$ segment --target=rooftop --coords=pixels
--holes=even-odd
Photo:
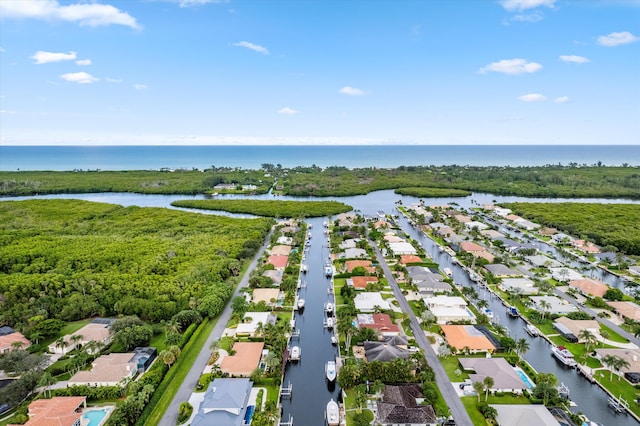
[[[220,365],[221,370],[226,373],[233,376],[249,376],[258,367],[264,346],[264,342],[236,342],[233,346],[234,355],[228,355],[223,358]]]
[[[473,326],[471,325],[440,325],[445,334],[445,338],[450,345],[458,350],[461,350],[467,347],[471,350],[480,351],[484,350],[488,351],[492,351],[496,348],[484,334]]]

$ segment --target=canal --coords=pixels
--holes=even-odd
[[[324,305],[328,302],[334,303],[333,294],[329,293],[331,280],[325,276],[324,264],[329,255],[327,238],[323,233],[323,223],[326,219],[307,219],[312,237],[309,242],[304,262],[308,267],[308,272],[300,275],[303,285],[299,292],[299,297],[306,300],[304,311],[295,313],[296,328],[300,331],[299,339],[293,339],[291,345],[298,345],[301,349],[301,358],[299,362],[291,362],[287,365],[283,382],[284,388],[291,384],[292,390],[291,398],[282,398],[282,420],[287,421],[291,416],[295,426],[306,425],[313,426],[326,424],[325,415],[327,403],[332,399],[337,402],[341,391],[336,383],[329,383],[326,379],[325,368],[326,362],[338,358],[338,348],[330,343],[333,331],[325,328],[324,323],[327,316]]]

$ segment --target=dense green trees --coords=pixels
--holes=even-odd
[[[273,221],[266,219],[242,219],[194,214],[166,209],[129,207],[72,200],[26,200],[0,202],[0,295],[0,321],[16,327],[28,335],[33,332],[45,337],[54,336],[62,325],[58,320],[70,320],[92,316],[136,315],[145,321],[158,322],[169,319],[182,310],[194,308],[202,315],[215,316],[231,293],[231,283],[227,281],[240,272],[233,264],[252,256],[264,240]]]
[[[469,191],[456,189],[444,188],[418,187],[404,187],[402,188],[397,188],[394,192],[398,194],[412,196],[420,198],[450,197],[465,197],[473,194]]]
[[[292,201],[270,200],[248,200],[183,200],[171,202],[171,205],[177,207],[211,210],[227,211],[233,213],[251,214],[259,216],[286,218],[313,217],[330,216],[345,212],[352,210],[352,207],[343,203],[334,201]]]
[[[557,228],[578,238],[585,238],[602,246],[615,246],[621,253],[640,255],[640,205],[634,204],[607,204],[585,203],[504,203],[503,206],[511,209],[516,213],[543,225]]]

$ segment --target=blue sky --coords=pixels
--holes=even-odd
[[[640,0],[368,0],[283,0],[219,1],[197,0],[84,1],[76,0],[1,0],[0,9],[0,143],[7,145],[232,144],[320,143],[427,144],[640,144]]]

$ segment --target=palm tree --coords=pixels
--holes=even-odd
[[[488,399],[488,394],[489,390],[493,387],[494,383],[494,379],[490,376],[485,376],[482,382],[485,388],[485,403]]]
[[[46,371],[45,371],[41,377],[38,383],[39,386],[43,386],[45,388],[44,395],[46,398],[47,396],[47,390],[49,393],[49,397],[51,397],[51,392],[50,387],[55,381],[54,377],[52,376],[50,372]]]
[[[64,354],[64,349],[67,345],[67,343],[64,338],[65,337],[59,337],[55,342],[55,346],[56,348],[60,348],[63,354]]]
[[[180,323],[173,319],[172,319],[165,322],[165,334],[176,334],[180,333],[181,329]]]
[[[351,340],[352,337],[355,333],[357,329],[353,324],[351,316],[343,316],[338,321],[338,329],[340,333],[344,334],[345,338],[345,346],[347,355],[349,352]]]
[[[80,345],[79,346],[79,342],[83,339],[83,336],[78,334],[75,334],[71,336],[70,339],[73,343],[73,347],[74,349],[78,349]]]
[[[266,357],[265,358],[265,364],[267,368],[267,371],[270,372],[275,368],[281,364],[281,360],[277,353],[274,351],[269,351]]]
[[[482,299],[477,302],[477,306],[480,311],[484,310],[483,309],[488,307],[488,303],[486,300]]]
[[[603,348],[605,343],[605,342],[603,341],[609,338],[609,333],[607,330],[603,329],[599,331],[600,336],[602,337],[602,342],[601,340],[602,346]]]
[[[618,376],[618,381],[620,381],[621,375],[621,369],[630,367],[630,363],[625,359],[619,356],[613,356],[614,360],[612,361],[614,361],[612,366],[616,369]]]
[[[474,384],[472,385],[474,390],[477,394],[478,399],[478,403],[480,403],[480,396],[484,391],[484,385],[481,381],[477,381],[472,383]]]
[[[24,342],[20,341],[15,341],[11,343],[11,346],[12,350],[17,350],[21,349],[24,345]]]
[[[540,307],[542,308],[543,312],[542,318],[544,319],[547,312],[551,307],[550,303],[545,300],[541,300],[540,303]]]
[[[612,377],[615,363],[616,363],[616,359],[615,361],[616,356],[610,354],[606,355],[602,358],[602,363],[610,369],[610,381],[612,381]]]
[[[586,352],[591,352],[591,350],[597,343],[598,342],[597,337],[593,332],[588,329],[582,329],[578,335],[579,339],[584,341],[585,348]]]
[[[180,355],[181,353],[181,351],[180,347],[176,345],[173,345],[168,348],[168,349],[174,356],[176,360]]]
[[[175,362],[176,358],[174,354],[170,351],[168,350],[164,350],[163,351],[162,350],[158,356],[169,368]]]
[[[528,341],[524,338],[521,338],[516,341],[515,347],[516,353],[520,356],[524,355],[529,349],[529,345]]]
[[[38,341],[44,337],[40,332],[35,331],[30,334],[30,340],[35,341],[36,346],[37,344],[40,342]]]

